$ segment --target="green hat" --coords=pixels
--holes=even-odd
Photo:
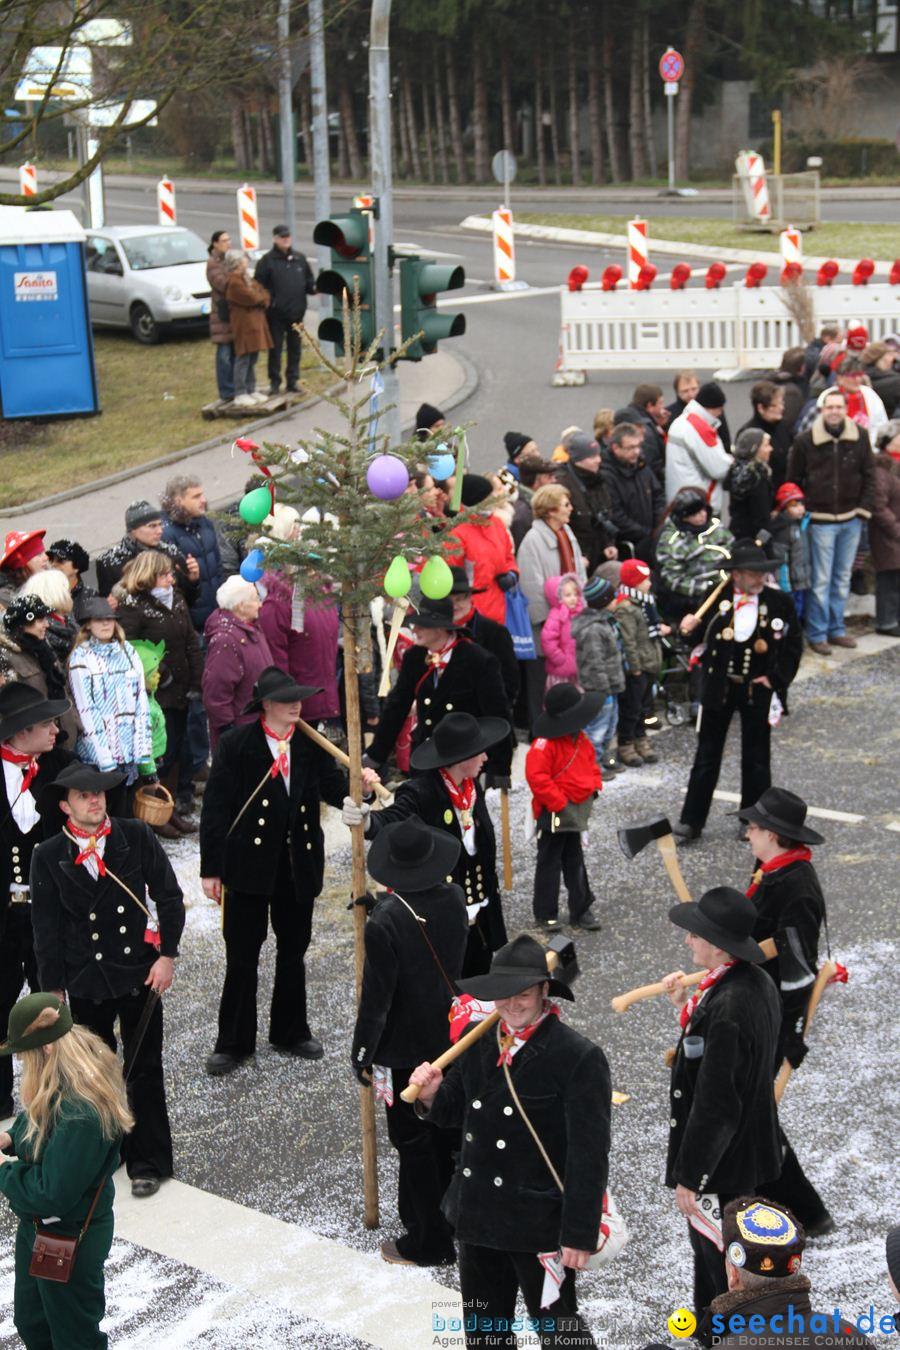
[[[32,993],[17,1002],[10,1013],[7,1039],[0,1047],[0,1057],[37,1048],[59,1039],[71,1030],[73,1023],[71,1011],[54,993]],[[47,1008],[56,1010],[59,1015],[55,1021],[38,1029],[29,1030],[40,1014]]]

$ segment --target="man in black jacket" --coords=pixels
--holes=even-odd
[[[386,825],[372,846],[367,864],[370,875],[391,890],[380,895],[365,928],[365,963],[351,1055],[352,1068],[363,1085],[373,1084],[377,1099],[385,1102],[388,1136],[399,1157],[398,1212],[405,1231],[396,1239],[381,1243],[382,1258],[393,1264],[437,1265],[455,1260],[452,1231],[441,1211],[441,1202],[451,1178],[458,1131],[437,1129],[422,1120],[400,1096],[416,1064],[447,1046],[449,1038],[448,1013],[456,995],[469,930],[461,888],[444,880],[454,867],[462,845],[445,830],[432,829],[414,817]]]
[[[60,731],[56,720],[72,707],[67,699],[50,701],[29,685],[15,681],[0,687],[0,757],[3,763],[0,778],[0,1025],[5,1025],[26,981],[33,993],[38,989],[33,943],[29,874],[32,854],[39,841],[60,829],[63,822],[56,809],[47,818],[38,811],[37,800],[40,792],[75,756],[68,750],[55,746]],[[13,1078],[12,1059],[0,1058],[0,1118],[13,1114]]]
[[[770,787],[753,806],[738,812],[745,824],[750,847],[758,865],[747,893],[758,910],[753,935],[757,942],[774,939],[778,955],[762,966],[778,988],[783,1010],[775,1066],[786,1060],[796,1070],[808,1052],[803,1037],[807,1006],[817,973],[820,930],[826,919],[824,898],[809,846],[824,843],[823,837],[806,824],[807,805],[798,795],[778,787]],[[835,1230],[835,1223],[814,1186],[809,1181],[786,1137],[782,1170],[777,1183],[766,1187],[770,1198],[788,1206],[797,1215],[810,1237],[821,1237]]]
[[[734,542],[729,560],[724,563],[732,578],[722,592],[703,635],[701,707],[696,751],[680,819],[672,831],[681,842],[699,838],[705,825],[719,775],[730,722],[736,711],[741,721],[741,808],[752,805],[771,784],[771,727],[786,709],[788,688],[795,676],[802,656],[802,633],[790,595],[763,582],[772,565],[762,548],[749,539]],[[688,614],[680,624],[682,633],[694,633],[704,621]]]
[[[287,343],[286,389],[295,393],[298,387],[301,356],[301,337],[294,326],[302,321],[306,311],[308,296],[315,294],[316,286],[314,275],[305,255],[293,249],[290,229],[281,223],[273,229],[273,246],[257,263],[253,277],[269,291],[272,300],[266,315],[273,345],[268,354],[268,373],[271,393],[276,393],[280,388],[282,343]]]
[[[476,716],[510,718],[500,668],[496,658],[468,637],[466,629],[454,621],[452,602],[448,599],[422,600],[418,612],[411,611],[406,622],[416,630],[416,645],[405,652],[397,681],[387,699],[372,742],[363,762],[373,768],[383,765],[391,753],[410,710],[415,705],[418,720],[412,735],[413,748],[431,736],[440,719],[448,712],[464,711]],[[511,738],[490,748],[486,767],[488,775],[508,780],[511,770],[512,744]]]
[[[646,465],[651,469],[660,485],[664,482],[666,441],[664,428],[670,419],[670,414],[665,405],[663,390],[659,385],[642,383],[634,391],[630,405],[615,412],[614,426],[625,424],[635,425],[642,434],[641,450]]]
[[[433,736],[413,750],[410,764],[417,774],[397,789],[394,805],[373,813],[345,797],[341,817],[350,827],[364,822],[367,837],[377,837],[382,830],[400,820],[416,818],[450,836],[461,845],[454,867],[445,869],[464,894],[468,920],[468,940],[462,972],[466,977],[488,971],[493,953],[507,942],[496,862],[496,839],[493,825],[478,775],[487,759],[487,750],[509,736],[509,723],[497,717],[476,718],[466,712],[451,712],[437,724]]]
[[[515,705],[520,689],[520,672],[511,634],[505,626],[485,616],[476,610],[472,602],[472,596],[481,592],[482,588],[473,588],[465,567],[455,566],[450,568],[454,578],[450,593],[453,608],[453,623],[466,628],[472,640],[495,657],[499,663],[510,712]]]
[[[125,514],[126,533],[119,542],[96,557],[96,569],[99,594],[107,597],[118,581],[127,563],[144,551],[151,549],[167,554],[171,558],[176,582],[189,608],[197,603],[200,593],[200,565],[193,553],[183,554],[175,544],[163,539],[164,522],[162,508],[145,500],[135,500],[127,506]]]
[[[34,849],[31,868],[32,914],[40,988],[67,998],[75,1020],[91,1029],[116,1051],[115,1024],[118,1019],[135,1128],[124,1140],[123,1155],[135,1197],[152,1196],[173,1172],[172,1144],[162,1067],[163,1019],[161,998],[149,1001],[170,987],[185,917],[182,893],[166,854],[150,827],[136,819],[108,818],[105,793],[123,782],[123,776],[74,761],[41,792],[39,803],[42,813],[58,806],[67,820],[62,831]]]
[[[753,384],[750,393],[753,416],[737,430],[735,442],[742,432],[749,429],[758,429],[769,436],[772,446],[772,452],[769,463],[773,493],[786,479],[788,458],[793,438],[792,427],[785,415],[785,395],[782,385],[770,379],[764,379]]]
[[[205,1067],[213,1077],[229,1073],[255,1052],[257,1028],[256,1002],[259,955],[268,930],[269,912],[278,947],[269,1028],[270,1044],[302,1059],[320,1060],[324,1051],[308,1024],[304,959],[311,938],[313,907],[324,880],[324,838],[319,819],[321,800],[339,808],[348,790],[347,778],[331,757],[296,730],[302,699],[322,690],[302,686],[272,665],[262,672],[243,715],[258,714],[258,720],[226,731],[218,744],[204,795],[200,826],[200,867],[204,893],[223,907],[223,933],[226,949],[226,973],[220,1002],[217,1041]],[[364,772],[364,787],[368,790],[376,775]]]
[[[637,426],[623,421],[614,428],[600,472],[609,503],[610,515],[616,531],[616,541],[621,556],[633,555],[650,564],[654,561],[654,531],[665,510],[665,497],[659,479],[644,458],[640,430]]]
[[[610,503],[600,471],[601,453],[598,442],[584,432],[575,432],[565,441],[569,459],[557,472],[556,481],[568,491],[572,505],[572,512],[568,523],[576,538],[587,563],[588,576],[602,562],[616,557],[615,527],[610,517]]]
[[[677,1207],[687,1220],[694,1257],[694,1307],[698,1320],[714,1296],[727,1288],[721,1242],[713,1230],[724,1206],[738,1195],[752,1193],[770,1178],[777,1176],[781,1165],[780,1135],[772,1082],[780,1021],[780,1003],[773,983],[758,967],[765,955],[751,936],[757,913],[751,901],[733,888],[719,887],[706,892],[697,903],[679,903],[669,910],[670,921],[684,930],[694,965],[708,972],[689,998],[683,971],[672,972],[663,979],[673,1005],[680,1009],[681,1035],[671,1070],[669,1139],[665,1185],[674,1190]]]
[[[517,1346],[516,1334],[510,1330],[519,1289],[543,1347],[594,1347],[595,1342],[576,1308],[575,1276],[597,1248],[610,1145],[611,1084],[607,1061],[601,1048],[562,1023],[555,998],[574,999],[568,986],[547,976],[545,950],[523,934],[496,953],[489,973],[460,983],[461,990],[479,1000],[493,1000],[501,1018],[494,1029],[469,1048],[444,1076],[430,1061],[418,1066],[411,1078],[419,1089],[420,1109],[439,1127],[463,1127],[462,1148],[444,1209],[456,1232],[467,1347]],[[540,1149],[525,1119],[541,1141]]]

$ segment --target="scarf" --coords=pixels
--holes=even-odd
[[[103,823],[97,830],[93,831],[82,829],[69,820],[62,832],[78,846],[78,840],[87,840],[87,846],[75,856],[75,865],[81,864],[86,865],[91,857],[95,859],[100,877],[105,877],[107,871],[104,861],[97,848],[99,839],[108,836],[111,831],[110,819],[106,817]]]
[[[38,639],[34,633],[17,633],[15,639],[21,650],[33,656],[39,665],[47,686],[47,697],[53,701],[67,699],[65,676],[48,641]]]
[[[576,561],[571,541],[565,527],[554,530],[560,561],[560,574],[571,573],[577,573]]]
[[[560,1010],[557,1004],[545,998],[540,1016],[532,1023],[521,1029],[512,1029],[501,1019],[499,1025],[500,1055],[497,1061],[497,1067],[511,1064],[513,1057],[522,1046],[528,1041],[545,1019],[550,1015],[560,1017]]]
[[[155,587],[151,588],[151,594],[162,604],[170,610],[173,608],[174,587]]]
[[[797,861],[811,861],[812,856],[810,848],[801,846],[780,854],[768,861],[760,864],[754,874],[746,894],[748,898],[753,898],[765,874],[776,871]]]
[[[3,761],[21,766],[23,771],[23,777],[21,793],[27,792],[39,769],[38,757],[17,752],[4,744],[0,749],[0,755]]]
[[[868,426],[868,412],[864,397],[859,390],[853,390],[845,394],[847,415],[851,420],[862,426]]]
[[[474,804],[476,791],[474,778],[465,778],[461,785],[457,785],[449,774],[444,768],[440,768],[439,773],[452,805],[459,814],[464,834],[473,827],[473,820],[472,809]]]
[[[687,1033],[693,1015],[705,991],[718,983],[729,968],[735,964],[735,960],[729,960],[707,973],[701,981],[695,993],[690,997],[682,1008],[680,1014],[680,1024],[683,1032]]]
[[[288,753],[288,744],[296,728],[292,725],[286,736],[282,737],[273,732],[261,718],[261,726],[266,736],[277,742],[278,754],[273,760],[271,772],[271,777],[275,779],[280,771],[286,781],[290,770],[290,761]]]
[[[624,598],[641,607],[647,626],[649,637],[653,640],[661,639],[661,623],[655,602],[650,594],[645,593],[636,588],[620,585],[617,594],[617,599]]]

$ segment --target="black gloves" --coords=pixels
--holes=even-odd
[[[796,1070],[800,1065],[808,1052],[808,1047],[804,1042],[800,1036],[785,1043],[785,1057],[792,1068]]]
[[[488,772],[486,772],[484,778],[484,783],[485,789],[496,788],[508,791],[511,789],[511,777]]]
[[[508,571],[494,575],[494,579],[501,591],[506,592],[514,588],[518,581],[518,574],[513,571]]]
[[[353,1059],[351,1059],[351,1065],[353,1073],[361,1085],[365,1087],[372,1087],[372,1064],[359,1064]]]

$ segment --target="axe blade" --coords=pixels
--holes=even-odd
[[[637,826],[621,828],[617,831],[618,839],[623,852],[628,859],[632,860],[650,843],[666,835],[672,835],[672,826],[667,816],[661,816],[645,824]]]
[[[574,940],[562,934],[558,934],[547,943],[546,952],[554,952],[558,963],[553,971],[553,977],[570,986],[580,974]]]

